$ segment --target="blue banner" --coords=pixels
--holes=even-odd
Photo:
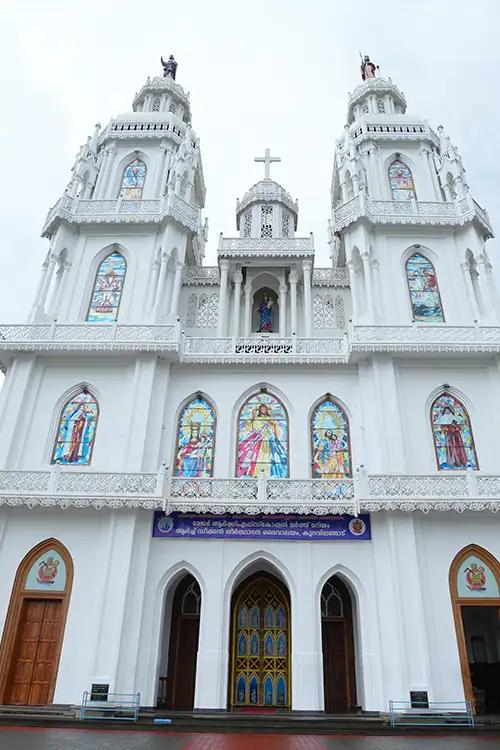
[[[293,515],[235,515],[231,514],[219,515],[184,513],[175,512],[169,515],[157,510],[154,514],[153,537],[169,539],[177,538],[190,539],[212,538],[290,540],[338,540],[361,541],[371,539],[370,519],[368,514],[363,514],[357,517],[346,515],[311,516]]]

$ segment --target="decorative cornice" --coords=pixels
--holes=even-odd
[[[314,257],[314,243],[312,235],[305,238],[226,238],[221,235],[219,241],[218,258],[259,257],[266,257],[277,258],[288,257],[293,258]]]
[[[186,267],[183,279],[183,285],[190,286],[218,286],[220,282],[220,275],[218,266],[210,267],[197,266],[195,267]]]
[[[312,281],[312,287],[327,287],[331,288],[340,287],[349,287],[350,285],[349,273],[347,268],[317,268],[313,270]]]

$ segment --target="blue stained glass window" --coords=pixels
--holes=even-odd
[[[327,396],[315,409],[311,420],[313,460],[312,468],[313,478],[333,479],[351,476],[351,463],[349,433],[349,427],[347,417],[342,407],[331,398]]]
[[[240,704],[244,704],[246,700],[246,684],[244,676],[240,675],[237,679],[236,696],[236,702]]]
[[[277,656],[282,657],[286,656],[286,638],[284,634],[280,633],[278,637],[277,644]]]
[[[267,633],[265,637],[264,648],[264,652],[266,656],[273,656],[274,654],[274,641],[273,636],[269,633]]]
[[[115,250],[101,262],[97,271],[87,316],[87,322],[113,322],[117,320],[126,272],[126,262],[123,256]]]
[[[141,159],[134,159],[125,167],[119,193],[119,197],[128,200],[141,200],[146,174],[146,165]]]
[[[257,627],[257,629],[260,625],[260,611],[258,606],[254,606],[252,609],[251,614],[251,626],[253,627]]]
[[[431,407],[431,420],[436,457],[439,470],[463,470],[468,468],[475,469],[479,468],[474,442],[471,424],[468,413],[464,405],[455,396],[445,392],[435,399]]]
[[[202,396],[196,396],[183,407],[178,423],[177,441],[174,476],[200,478],[211,477],[213,472],[214,445],[215,441],[215,412],[208,400]]]
[[[98,405],[94,396],[89,392],[84,390],[70,399],[63,408],[59,421],[52,457],[52,464],[59,464],[86,465],[90,464],[94,444],[96,427],[98,418]]]
[[[240,411],[238,423],[238,453],[236,473],[238,477],[245,476],[253,477],[264,476],[274,478],[283,478],[288,476],[288,416],[282,403],[275,397],[267,393],[261,392],[250,397],[243,405]]]
[[[286,705],[286,682],[283,676],[279,676],[277,683],[277,705]]]
[[[286,616],[284,608],[280,606],[277,610],[277,627],[280,628],[284,628],[286,625]]]
[[[238,615],[238,626],[241,627],[247,627],[248,623],[248,612],[247,608],[244,605],[240,607]]]
[[[265,679],[263,688],[264,690],[264,705],[273,705],[273,682],[272,677],[268,675]]]
[[[242,633],[241,633],[238,638],[238,645],[237,650],[238,656],[245,656],[247,653],[247,640],[246,636]]]
[[[406,272],[413,317],[415,321],[434,322],[444,322],[444,317],[436,273],[433,264],[424,256],[419,253],[415,253],[406,261]]]
[[[270,606],[266,608],[264,618],[264,624],[266,628],[272,628],[275,626],[274,619],[274,609]]]
[[[251,636],[250,647],[250,655],[253,656],[258,656],[259,654],[259,639],[258,635],[255,633]]]
[[[259,701],[259,685],[258,678],[253,674],[250,680],[250,704],[257,705]]]
[[[399,160],[395,160],[391,164],[388,171],[389,181],[391,190],[392,200],[397,201],[405,201],[411,198],[416,198],[416,195],[412,171],[406,164]]]

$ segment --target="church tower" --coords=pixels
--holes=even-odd
[[[362,83],[349,95],[346,124],[342,138],[337,142],[332,183],[332,252],[334,264],[348,266],[351,280],[354,323],[379,324],[404,324],[410,321],[445,322],[458,325],[479,322],[498,323],[500,311],[485,243],[492,233],[488,215],[473,198],[460,155],[441,126],[435,132],[426,120],[408,113],[405,96],[391,79],[378,76],[374,65],[366,58],[362,65]],[[423,301],[418,278],[427,277],[427,301]],[[399,250],[402,242],[406,247],[402,259]]]

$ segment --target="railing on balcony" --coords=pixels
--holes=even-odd
[[[272,335],[266,336],[237,337],[187,337],[183,338],[182,355],[186,360],[221,358],[221,360],[242,361],[246,359],[251,361],[255,356],[259,356],[259,361],[285,358],[312,361],[316,358],[344,358],[347,354],[347,342],[345,337],[320,338],[282,337]]]
[[[174,325],[127,325],[95,323],[69,324],[55,324],[9,325],[0,325],[0,349],[51,348],[72,348],[79,345],[98,348],[128,348],[135,349],[143,347],[149,349],[165,348],[177,350],[180,336],[180,324]]]
[[[369,475],[358,470],[354,479],[328,479],[178,478],[168,476],[162,467],[157,473],[103,472],[55,466],[47,470],[33,471],[28,470],[0,471],[0,504],[68,508],[126,508],[163,509],[168,512],[241,513],[253,514],[268,513],[313,514],[317,515],[401,510],[406,511],[500,511],[500,476],[484,474],[470,470],[449,475],[435,473],[426,475],[387,474]]]
[[[431,350],[441,351],[447,348],[464,351],[477,349],[481,351],[496,350],[500,347],[500,326],[457,326],[446,324],[419,324],[415,323],[407,325],[352,325],[349,334],[349,342],[352,350],[378,350],[382,348],[406,347],[410,350],[425,347]]]
[[[268,256],[283,257],[297,256],[300,257],[310,257],[314,256],[314,241],[312,233],[309,237],[277,238],[246,238],[242,237],[226,238],[220,235],[218,251],[218,257],[237,257],[241,256],[249,257],[254,255],[258,256],[264,254]]]

